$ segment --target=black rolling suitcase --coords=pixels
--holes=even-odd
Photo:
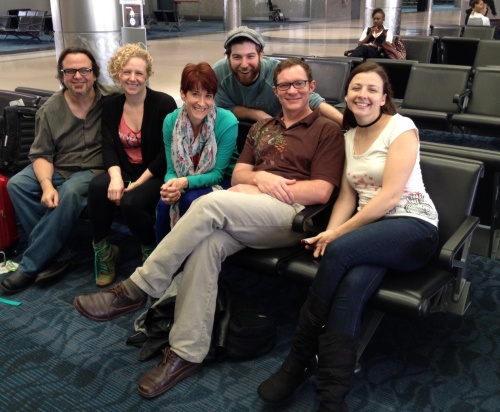
[[[15,173],[22,169],[30,163],[28,157],[29,151],[35,137],[35,116],[39,106],[6,106],[4,110],[0,127],[0,170]]]

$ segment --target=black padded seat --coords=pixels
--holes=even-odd
[[[453,115],[450,121],[452,125],[461,127],[464,131],[469,133],[500,137],[500,68],[488,67],[478,67],[475,71],[472,84],[471,95],[464,113],[458,113]]]
[[[334,105],[344,104],[344,92],[346,82],[351,70],[351,62],[345,61],[332,60],[324,58],[304,58],[303,60],[309,65],[312,71],[314,80],[316,81],[316,87],[315,91],[325,99],[327,103]]]
[[[304,56],[294,54],[280,53],[273,53],[266,56],[281,61],[285,60],[289,58],[297,58],[303,60],[304,58]],[[312,56],[305,56],[308,57],[314,57]]]
[[[500,41],[496,40],[481,40],[478,45],[475,59],[474,63],[474,67],[500,66]]]
[[[425,317],[431,313],[431,300],[443,290],[455,277],[454,273],[444,269],[425,267],[416,271],[403,273],[393,272],[386,276],[379,289],[370,300],[369,306],[378,310],[397,313],[403,316],[421,318]],[[303,283],[312,283],[321,259],[315,259],[310,252],[304,252],[297,257],[279,262],[279,270],[284,276]]]
[[[34,88],[28,87],[20,86],[15,88],[15,91],[18,92],[25,93],[37,96],[45,97],[49,97],[53,95],[55,91],[43,89]]]
[[[375,62],[382,66],[386,70],[393,92],[394,99],[397,106],[402,104],[413,64],[418,63],[416,60],[401,60],[377,58],[367,59],[367,61]]]
[[[482,40],[493,40],[494,37],[495,27],[476,25],[468,25],[464,27],[462,37],[467,38],[478,38]],[[471,20],[469,18],[469,23]]]
[[[283,271],[286,267],[284,263],[297,256],[301,255],[305,249],[303,244],[299,244],[289,247],[270,249],[260,249],[246,248],[227,258],[225,262],[237,266],[263,274],[274,276],[283,276]],[[314,205],[308,206],[296,215],[293,222],[293,230],[298,233],[304,233],[304,238],[308,237],[311,233],[317,233],[325,227],[329,218],[333,204],[338,194],[336,189],[328,203],[321,205]]]
[[[448,36],[458,37],[462,36],[463,26],[459,25],[430,25],[430,35],[433,36],[441,37]]]
[[[463,316],[470,303],[470,282],[466,280],[467,258],[473,232],[479,223],[479,218],[471,216],[471,212],[479,179],[482,175],[484,168],[482,162],[438,154],[421,152],[421,164],[424,183],[439,213],[439,247],[435,255],[425,267],[415,271],[403,273],[389,272],[378,291],[371,298],[364,314],[358,358],[360,357],[385,313],[416,318],[423,318],[434,312],[449,312]],[[245,249],[228,258],[228,262],[260,273],[286,277],[292,280],[312,283],[318,267],[318,260],[314,259],[311,251],[304,250],[301,245],[291,248],[265,250]],[[294,229],[299,231],[308,226],[312,219],[316,221],[316,215],[308,219],[305,208],[301,225],[294,221]],[[329,213],[330,206],[316,209],[319,214]]]
[[[421,164],[425,185],[438,211],[440,243],[439,251],[431,262],[421,269],[403,273],[393,271],[388,273],[379,289],[369,301],[369,306],[375,309],[410,317],[422,318],[428,315],[441,304],[444,292],[457,276],[454,259],[457,253],[479,222],[478,218],[469,217],[472,209],[473,201],[479,178],[484,170],[481,162],[421,152]],[[298,256],[280,263],[279,270],[287,277],[304,282],[313,282],[320,261],[313,257],[311,252],[304,252]],[[457,239],[461,240],[454,244]]]
[[[270,249],[260,249],[246,248],[228,257],[224,262],[236,266],[243,267],[246,269],[251,270],[259,274],[263,274],[269,276],[281,276],[283,275],[279,269],[282,262],[287,260],[295,256],[304,250],[304,246],[299,244],[298,246]]]
[[[4,107],[9,106],[10,102],[22,99],[25,106],[37,105],[40,99],[39,95],[30,94],[16,91],[4,90],[0,90],[0,115],[2,115],[3,109]]]
[[[22,36],[28,36],[34,39],[41,41],[40,37],[43,33],[44,27],[44,16],[21,16],[21,14],[18,18],[18,23],[17,28],[13,29],[6,29],[0,33],[5,35],[4,39],[5,38],[10,35],[13,35],[19,38]]]
[[[445,36],[440,39],[442,51],[442,63],[445,64],[454,65],[473,66],[480,38],[451,37]]]
[[[400,114],[410,117],[416,124],[418,128],[432,129],[437,130],[449,130],[449,120],[453,114],[461,113],[462,109],[459,105],[454,102],[454,96],[462,93],[466,90],[471,71],[471,67],[465,66],[434,64],[425,64],[419,63],[412,66],[408,83],[403,102],[401,107],[397,109]]]
[[[440,143],[420,141],[420,152],[461,157],[482,162],[485,168],[485,177],[479,182],[477,197],[474,206],[473,213],[480,217],[482,225],[489,225],[490,227],[488,250],[488,256],[493,259],[497,258],[500,237],[496,235],[500,230],[500,197],[496,194],[500,193],[500,152],[496,151]]]
[[[404,45],[407,53],[406,58],[409,60],[415,60],[421,63],[430,63],[432,55],[435,45],[437,37],[429,36],[401,36],[399,38]]]
[[[5,16],[0,16],[0,34],[5,30],[10,29],[11,21],[11,16],[7,15]]]
[[[470,215],[479,179],[483,173],[483,163],[477,161],[438,154],[421,152],[421,168],[426,188],[436,206],[439,216],[439,232],[440,240],[438,250],[429,264],[419,270],[402,273],[391,271],[387,274],[379,289],[371,298],[364,313],[361,334],[361,341],[357,356],[359,360],[385,313],[417,319],[424,318],[433,312],[447,312],[463,315],[470,304],[470,282],[466,280],[467,258],[473,232],[479,223],[479,218]],[[318,268],[318,260],[314,259],[311,252],[303,252],[298,256],[280,263],[280,273],[294,280],[312,282]]]
[[[346,62],[350,63],[351,67],[351,70],[357,66],[365,61],[364,58],[360,57],[344,56],[312,56],[316,59],[323,59],[333,61]]]

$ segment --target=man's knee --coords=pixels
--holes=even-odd
[[[71,179],[65,181],[62,185],[57,188],[59,193],[60,202],[67,202],[87,203],[87,197],[89,186],[89,182],[71,182]]]
[[[34,187],[34,183],[36,178],[31,178],[22,171],[9,179],[7,185],[7,190],[10,196],[14,197],[22,192],[32,192],[33,190],[38,190],[41,194],[41,190],[38,184],[36,189]]]

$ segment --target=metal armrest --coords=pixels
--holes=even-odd
[[[336,199],[338,195],[338,191],[339,190],[335,189],[333,194],[328,202],[324,204],[312,205],[308,206],[296,215],[294,219],[292,228],[296,232],[302,233],[309,232],[320,232],[325,229],[325,225],[314,225],[314,218],[321,217],[328,219],[331,213],[331,210]]]
[[[455,94],[453,98],[453,102],[457,104],[461,112],[463,112],[467,106],[471,93],[471,89],[467,89],[465,90],[459,94]]]
[[[439,264],[446,268],[451,268],[456,266],[455,262],[454,262],[456,254],[461,250],[464,245],[471,240],[473,232],[480,222],[480,218],[473,216],[468,216],[461,225],[442,247],[439,257]]]

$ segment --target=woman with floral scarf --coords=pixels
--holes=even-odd
[[[182,72],[180,92],[184,105],[165,117],[163,132],[167,161],[167,170],[165,181],[160,190],[161,198],[157,210],[156,235],[158,243],[166,235],[195,199],[214,190],[230,187],[230,177],[237,158],[236,142],[238,131],[238,122],[232,112],[214,106],[214,99],[217,89],[218,81],[215,73],[208,63],[202,62],[197,64],[188,64]]]

